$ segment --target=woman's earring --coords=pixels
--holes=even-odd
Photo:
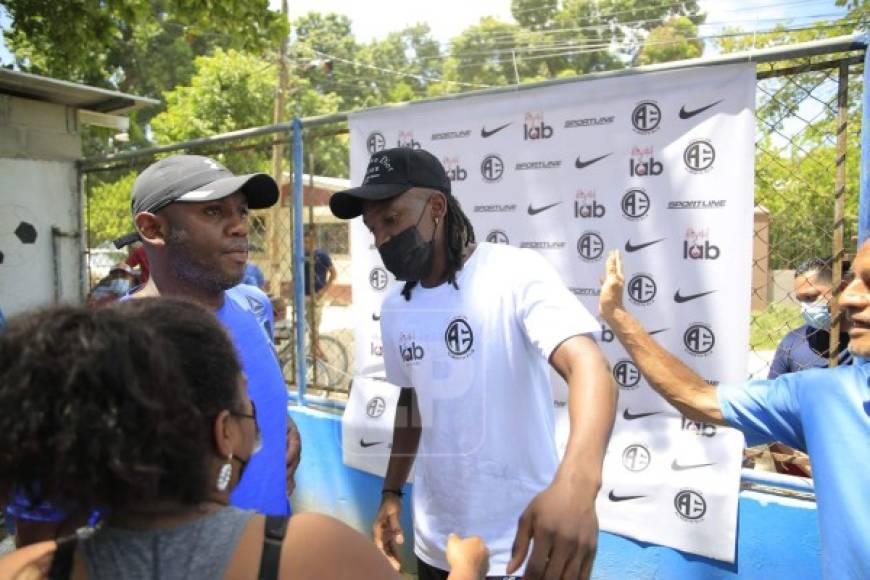
[[[232,458],[232,452],[228,456],[228,461],[221,466],[218,476],[216,486],[218,491],[224,491],[228,488],[232,475],[232,466],[231,462]]]

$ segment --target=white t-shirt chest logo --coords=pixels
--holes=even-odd
[[[458,358],[464,358],[470,355],[474,349],[474,335],[471,327],[464,317],[454,317],[448,324],[444,334],[444,338],[447,349],[451,357]]]

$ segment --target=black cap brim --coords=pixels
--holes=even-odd
[[[219,179],[202,186],[197,190],[189,191],[174,201],[185,203],[198,203],[222,199],[238,191],[242,191],[246,196],[249,209],[261,209],[270,207],[278,201],[279,197],[278,186],[272,177],[264,173],[257,173]]]
[[[138,232],[132,232],[116,239],[112,241],[114,245],[118,250],[128,245],[141,240],[140,236]]]
[[[409,184],[370,184],[337,192],[331,196],[329,203],[332,214],[341,219],[350,219],[360,216],[363,210],[363,202],[368,201],[379,201],[392,198],[405,192],[415,186]]]

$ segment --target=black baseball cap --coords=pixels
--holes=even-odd
[[[222,199],[238,191],[246,195],[249,208],[260,209],[272,206],[279,198],[278,186],[272,177],[264,173],[257,173],[236,176],[217,161],[207,157],[195,155],[176,155],[156,161],[139,174],[134,183],[131,198],[131,209],[134,216],[141,212],[156,212],[175,202],[204,202]],[[114,240],[114,245],[119,248],[139,240],[139,234],[135,232]]]
[[[392,198],[405,192],[414,187],[434,189],[450,196],[451,190],[451,183],[442,165],[436,157],[427,151],[402,147],[382,150],[373,154],[370,159],[362,186],[335,193],[330,199],[330,209],[335,216],[342,219],[350,219],[361,215],[364,201],[378,201]]]

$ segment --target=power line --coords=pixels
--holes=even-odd
[[[476,57],[509,56],[531,52],[538,52],[546,50],[590,47],[609,47],[618,42],[614,35],[597,41],[593,40],[582,42],[573,41],[569,39],[561,40],[555,40],[549,43],[536,43],[525,46],[514,44],[506,44],[502,46],[495,46],[488,50],[483,51],[452,53],[446,53],[435,56],[419,57],[415,62],[426,62],[451,58],[459,61],[471,59]],[[785,17],[777,18],[761,19],[753,22],[768,22],[791,21],[795,18]],[[769,31],[760,30],[752,31],[745,31],[749,34],[763,34],[777,31],[774,29]],[[747,22],[745,21],[723,21],[721,24]],[[700,34],[698,38],[712,37],[713,36]],[[842,26],[847,24],[846,20],[839,24],[833,26]]]
[[[557,29],[548,29],[533,31],[519,28],[511,32],[494,32],[490,34],[483,33],[475,36],[475,40],[490,40],[497,46],[500,42],[511,43],[516,42],[516,35],[529,32],[544,37],[551,35],[585,31],[604,30],[612,30],[616,27],[624,28],[638,28],[648,24],[663,23],[673,16],[667,16],[661,18],[636,20],[619,23],[604,23]],[[796,20],[805,20],[838,17],[842,15],[838,12],[826,12],[828,13],[800,16],[771,17],[760,19],[746,19],[704,22],[697,25],[699,27],[717,26],[731,24],[748,24],[762,22],[788,22]],[[456,39],[451,39],[450,44],[455,43]]]
[[[442,82],[478,88],[489,88],[489,85],[478,83],[470,83],[459,81],[452,81],[438,77],[434,77],[384,68],[361,62],[347,59],[334,55],[327,54],[307,45],[307,48],[322,57],[354,66],[373,70],[407,78],[412,78],[422,82]]]
[[[604,22],[599,24],[558,29],[517,29],[544,34],[558,32],[568,32],[587,29],[606,28],[614,24],[622,26],[652,24],[662,22],[678,14],[668,14],[661,18],[640,19],[620,23]],[[729,13],[738,12],[755,11],[761,8],[773,7],[784,8],[810,3],[816,3],[821,0],[796,0],[792,2],[781,2],[737,8],[723,11]],[[512,32],[494,32],[490,33],[479,33],[479,37],[505,38],[514,36]],[[627,14],[639,12],[640,8],[633,10],[625,10],[599,15],[592,15],[596,18],[604,18],[620,14]],[[683,2],[664,6],[682,6]],[[705,22],[698,25],[705,26],[715,24]],[[745,19],[746,22],[754,22],[754,19]],[[838,12],[835,16],[840,16]]]

